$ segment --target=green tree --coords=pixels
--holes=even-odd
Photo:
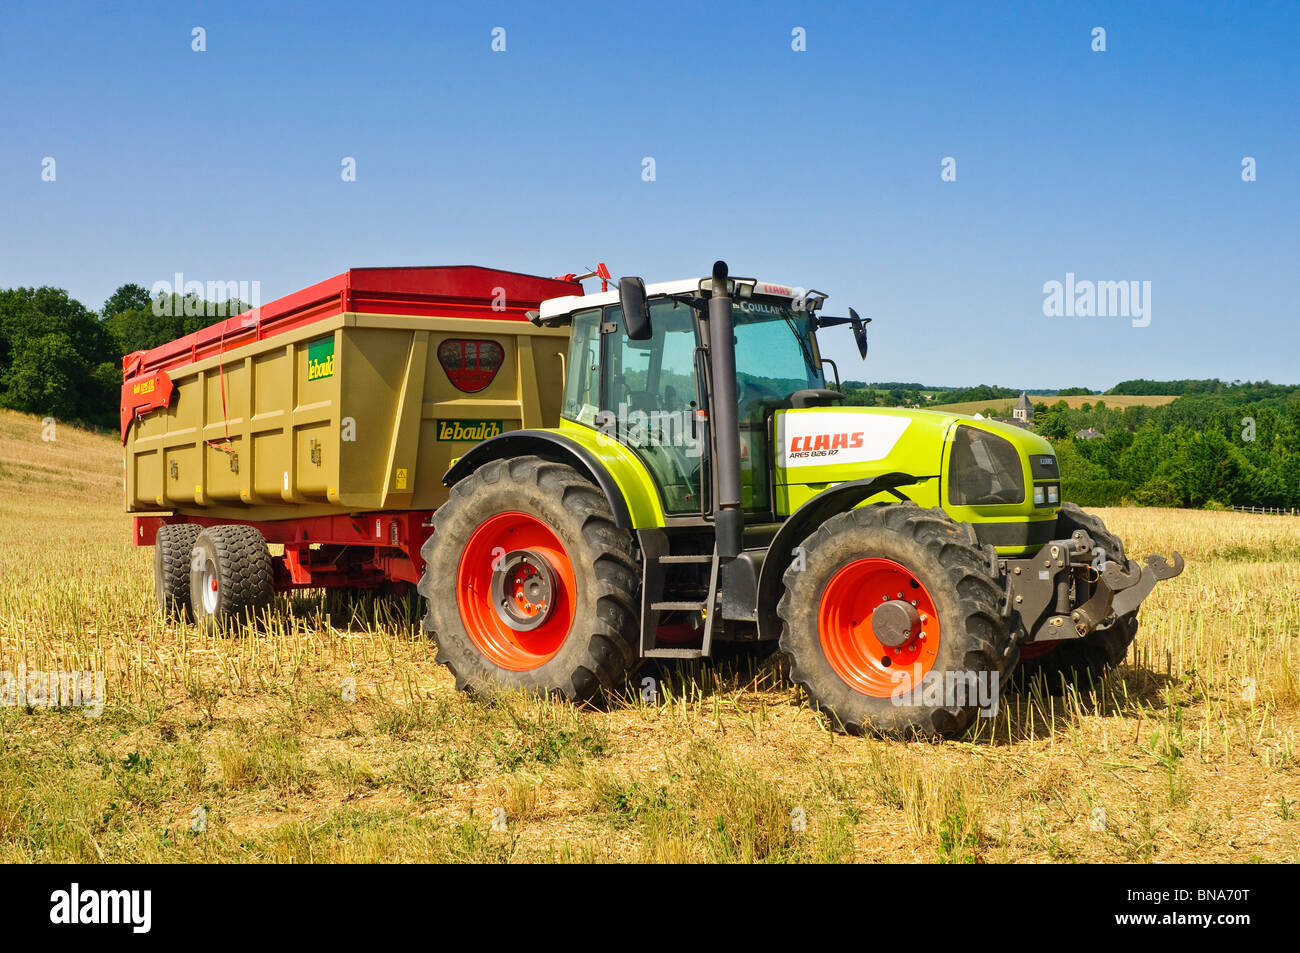
[[[0,405],[33,413],[103,425],[109,425],[116,416],[120,370],[114,339],[96,315],[61,289],[45,287],[0,290]],[[118,376],[116,383],[111,378],[116,367]]]
[[[1169,477],[1184,506],[1202,507],[1209,502],[1231,504],[1244,488],[1243,481],[1244,467],[1239,453],[1221,432],[1193,432],[1181,431],[1175,436],[1178,446],[1172,458],[1173,466]]]
[[[1116,475],[1135,486],[1146,484],[1154,476],[1169,453],[1165,436],[1153,422],[1149,421],[1134,433],[1131,441],[1117,461]]]
[[[3,377],[4,404],[21,411],[67,419],[78,419],[86,407],[89,367],[68,334],[53,332],[25,342]]]
[[[1035,428],[1039,434],[1051,440],[1061,440],[1071,436],[1065,415],[1055,410],[1049,410],[1035,418]]]
[[[109,297],[101,310],[101,318],[105,319],[132,310],[147,310],[151,304],[151,298],[149,292],[142,286],[133,283],[129,283],[121,286]]]
[[[8,365],[27,342],[51,333],[64,333],[79,353],[91,362],[114,358],[112,338],[96,319],[95,315],[61,289],[42,287],[0,290],[0,370]]]

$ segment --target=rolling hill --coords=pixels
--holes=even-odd
[[[1160,406],[1171,402],[1176,399],[1176,395],[1086,395],[1063,397],[1052,395],[1039,395],[1029,394],[1029,399],[1036,404],[1041,402],[1051,405],[1064,400],[1069,407],[1076,409],[1087,403],[1095,406],[1099,402],[1104,402],[1107,407],[1150,406]],[[972,401],[951,404],[927,405],[926,409],[965,414],[981,413],[987,408],[993,408],[999,416],[1010,416],[1015,399]]]

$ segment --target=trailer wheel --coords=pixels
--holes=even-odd
[[[1041,650],[1033,643],[1022,647],[1022,659],[1011,684],[1019,690],[1027,689],[1036,678],[1050,694],[1060,694],[1071,684],[1086,690],[1098,684],[1107,672],[1123,661],[1139,629],[1136,608],[1107,626],[1099,627],[1085,637],[1044,644]],[[1122,541],[1107,529],[1101,519],[1086,512],[1075,503],[1063,503],[1058,519],[1057,538],[1067,538],[1077,529],[1086,530],[1108,559],[1123,563],[1125,556]]]
[[[272,558],[261,531],[251,526],[229,524],[207,527],[195,539],[193,560],[190,570],[190,604],[194,617],[199,623],[241,621],[251,618],[271,603],[273,595],[273,579]]]
[[[187,523],[165,524],[159,528],[156,535],[154,557],[154,584],[159,609],[168,619],[192,619],[190,604],[190,574],[192,550],[201,528],[196,525]]]
[[[452,670],[458,688],[485,695],[505,689],[584,700],[619,685],[637,653],[640,573],[632,533],[618,528],[604,494],[570,467],[531,456],[489,462],[454,486],[449,501],[433,514],[434,531],[422,550],[426,565],[419,589],[427,608],[424,625],[438,640],[437,661]]]
[[[776,610],[783,623],[780,646],[790,660],[791,679],[805,691],[814,707],[829,715],[834,724],[852,733],[873,730],[888,734],[932,737],[959,733],[971,723],[982,705],[996,705],[1003,675],[1013,667],[1017,657],[1007,622],[1000,613],[1001,591],[989,575],[981,553],[959,526],[940,510],[902,503],[858,508],[834,516],[803,541],[800,553],[783,574],[785,590]]]

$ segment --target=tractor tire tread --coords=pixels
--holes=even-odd
[[[570,466],[530,455],[487,462],[453,486],[448,502],[433,513],[433,532],[421,551],[427,568],[417,586],[426,606],[423,626],[437,641],[436,661],[450,669],[458,689],[488,696],[504,687],[521,688],[534,694],[560,695],[575,703],[589,700],[602,691],[616,690],[637,656],[640,575],[637,550],[631,532],[617,527],[609,503],[599,489]],[[581,562],[570,553],[576,570],[588,569],[582,583],[592,587],[595,596],[593,610],[585,614],[580,607],[568,639],[579,639],[582,648],[565,671],[546,671],[559,656],[532,672],[510,673],[491,665],[464,634],[458,608],[445,591],[439,593],[439,584],[456,578],[460,555],[468,539],[463,528],[471,523],[479,495],[503,483],[515,485],[521,498],[531,492],[559,502],[586,549]]]
[[[988,563],[964,529],[940,509],[924,509],[911,502],[852,509],[829,519],[803,542],[805,559],[849,528],[884,528],[913,541],[933,553],[944,571],[946,584],[958,595],[963,617],[959,623],[966,637],[963,664],[968,672],[996,672],[999,679],[1014,667],[1018,655],[1001,612],[1002,590],[988,574]],[[779,644],[788,659],[791,680],[802,689],[815,707],[829,715],[834,723],[853,734],[879,729],[867,715],[843,711],[826,703],[827,692],[799,657],[792,627],[797,624],[795,601],[805,571],[793,564],[783,573],[784,591],[776,609],[783,626]],[[931,708],[916,708],[914,717],[901,729],[888,729],[886,733],[929,737],[950,736],[964,730],[978,714],[973,706],[940,706]],[[799,593],[801,597],[812,597],[813,593]]]

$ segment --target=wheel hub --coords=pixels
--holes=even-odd
[[[514,631],[530,631],[544,624],[551,615],[555,602],[556,577],[554,569],[542,554],[532,550],[518,550],[506,554],[500,558],[492,573],[491,594],[493,605],[499,619]]]
[[[915,606],[909,602],[898,599],[894,599],[882,603],[874,608],[872,615],[872,629],[876,639],[889,648],[897,648],[906,644],[918,636],[921,631],[921,621],[920,614]]]
[[[200,590],[202,597],[203,611],[210,616],[216,614],[219,598],[219,579],[216,565],[209,560],[204,562],[203,566],[200,572]]]

